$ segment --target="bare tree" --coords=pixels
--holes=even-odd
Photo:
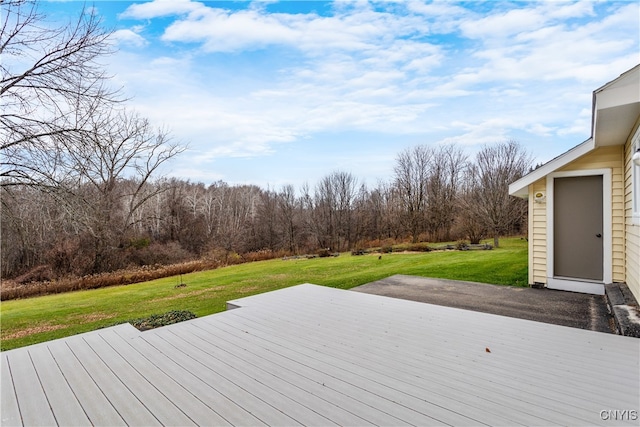
[[[469,208],[475,211],[494,240],[494,246],[499,247],[499,237],[513,228],[513,225],[522,221],[523,205],[525,201],[509,196],[508,189],[509,184],[521,177],[530,170],[532,162],[531,157],[524,148],[514,141],[509,141],[502,143],[484,146],[477,155],[474,163],[469,165],[470,173],[468,177],[471,193],[468,200],[470,204]]]
[[[357,180],[352,174],[347,172],[335,171],[322,178],[315,188],[313,213],[314,223],[319,245],[324,248],[339,250],[350,248],[352,243],[353,221],[353,205],[357,190]]]
[[[336,217],[337,196],[330,174],[321,179],[319,183],[315,186],[313,201],[313,212],[312,210],[314,230],[319,246],[323,248],[330,248],[335,249],[337,245]]]
[[[456,145],[443,145],[433,150],[433,155],[428,173],[427,188],[426,226],[431,239],[435,241],[446,241],[451,240],[451,230],[457,216],[459,188],[461,184],[462,174],[466,166],[466,155]]]
[[[268,249],[272,251],[277,249],[282,239],[282,222],[279,217],[278,202],[278,193],[268,188],[260,192],[257,202],[256,217],[251,223],[252,227],[253,237],[252,249],[258,250],[261,249]]]
[[[300,202],[296,197],[294,187],[291,185],[284,185],[278,195],[278,206],[281,218],[283,222],[283,243],[286,249],[292,253],[296,253],[299,243],[297,240],[299,231],[299,218]]]
[[[357,179],[350,172],[337,171],[330,174],[330,180],[334,189],[336,205],[335,207],[336,213],[335,217],[336,221],[336,229],[339,249],[350,249],[353,242],[354,232],[354,204],[357,193]]]
[[[153,128],[147,119],[141,117],[137,114],[114,110],[108,114],[91,119],[91,125],[79,140],[60,140],[59,144],[65,147],[68,154],[65,163],[65,168],[73,172],[74,182],[65,183],[66,190],[60,199],[74,214],[75,219],[91,237],[93,241],[95,254],[93,271],[101,271],[107,268],[108,253],[120,245],[122,236],[135,224],[136,213],[147,200],[163,188],[149,186],[150,181],[159,168],[166,162],[184,150],[183,147],[171,141],[167,131]],[[129,185],[122,185],[125,180]]]
[[[476,199],[481,196],[477,190],[476,168],[471,167],[467,167],[457,201],[459,208],[459,214],[457,218],[458,228],[464,237],[470,240],[470,244],[479,244],[482,239],[486,237],[487,233],[487,226],[480,209],[478,207],[479,201]]]
[[[119,101],[118,91],[110,89],[107,84],[108,77],[98,60],[113,51],[108,41],[110,32],[103,29],[98,18],[91,9],[83,9],[76,20],[56,28],[51,28],[44,15],[39,12],[37,2],[24,0],[2,0],[2,25],[0,29],[0,100],[2,107],[0,120],[0,185],[9,185],[23,183],[42,185],[52,185],[66,178],[66,171],[62,168],[66,151],[58,144],[60,140],[80,139],[91,130],[90,118],[106,105]]]
[[[419,235],[423,231],[425,219],[425,210],[427,203],[427,188],[430,165],[433,155],[433,150],[426,146],[418,146],[408,149],[406,149],[399,154],[396,159],[396,164],[394,168],[395,176],[395,183],[400,193],[405,212],[404,219],[411,236],[414,243],[418,241]]]

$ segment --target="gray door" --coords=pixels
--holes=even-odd
[[[603,281],[603,177],[599,175],[589,176],[554,178],[554,277],[560,277]]]

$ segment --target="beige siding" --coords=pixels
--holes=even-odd
[[[546,283],[547,271],[547,220],[546,203],[537,203],[533,202],[533,196],[536,192],[541,191],[546,192],[546,179],[542,179],[529,186],[530,205],[532,214],[530,234],[529,240],[530,262],[529,280],[531,284],[536,283]]]
[[[599,147],[582,157],[558,170],[561,171],[567,171],[597,169],[611,169],[612,173],[612,187],[611,191],[612,197],[612,222],[613,226],[612,235],[612,277],[614,282],[624,282],[626,273],[625,268],[625,233],[624,229],[625,213],[624,178],[623,167],[623,146],[612,146],[608,147]]]
[[[637,300],[640,301],[640,226],[633,221],[632,193],[633,189],[633,180],[631,156],[633,155],[632,144],[633,138],[631,137],[639,132],[638,127],[639,123],[636,123],[635,130],[631,134],[624,147],[624,184],[623,188],[624,202],[624,217],[626,245],[625,248],[626,273],[625,281]]]

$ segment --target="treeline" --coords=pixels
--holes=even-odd
[[[522,147],[512,141],[486,146],[471,160],[456,146],[419,146],[403,151],[396,157],[393,177],[370,188],[349,172],[335,171],[328,174],[312,187],[307,184],[298,188],[288,185],[275,189],[246,185],[231,186],[221,181],[208,185],[177,179],[146,180],[126,178],[79,180],[54,187],[44,187],[4,181],[0,187],[2,204],[1,231],[2,278],[25,276],[25,280],[45,280],[71,275],[84,275],[143,265],[169,264],[205,257],[228,258],[263,251],[266,257],[317,252],[321,249],[343,251],[379,245],[383,242],[403,240],[439,242],[465,239],[475,243],[482,238],[503,236],[522,232],[526,224],[526,202],[508,196],[508,184],[528,171],[532,162]]]
[[[419,146],[400,152],[395,160],[394,176],[369,188],[349,172],[333,171],[312,186],[265,189],[254,186],[231,186],[223,182],[208,185],[175,179],[158,179],[157,171],[186,149],[161,128],[156,128],[145,118],[126,108],[126,99],[102,66],[113,51],[112,31],[104,29],[95,8],[86,8],[57,27],[39,8],[40,1],[3,0],[4,25],[0,26],[0,140],[0,257],[2,278],[18,278],[17,282],[40,281],[72,275],[83,276],[137,266],[169,264],[203,258],[202,265],[215,265],[281,254],[299,254],[322,250],[341,251],[390,240],[409,239],[435,241],[495,237],[521,231],[525,220],[525,203],[507,195],[507,185],[529,170],[531,161],[525,151],[514,141],[487,146],[471,159],[457,146]]]

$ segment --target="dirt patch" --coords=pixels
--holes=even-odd
[[[215,292],[227,289],[225,286],[219,286],[193,291],[180,293],[175,295],[159,298],[153,300],[154,302],[165,301],[180,299],[190,297],[198,296],[212,292]]]
[[[53,331],[60,329],[63,329],[67,326],[63,325],[58,325],[42,324],[40,325],[24,329],[11,333],[2,335],[2,340],[11,339],[16,339],[35,334]]]
[[[115,315],[104,313],[94,313],[92,314],[88,314],[79,316],[75,316],[70,319],[73,321],[79,321],[83,323],[87,323],[92,322],[108,319],[114,318],[116,316]]]

